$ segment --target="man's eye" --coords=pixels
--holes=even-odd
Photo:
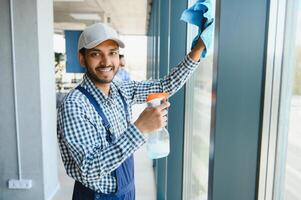
[[[93,53],[89,54],[93,57],[96,57],[100,55],[101,54],[94,52],[96,53]]]
[[[119,53],[117,52],[111,52],[111,55],[117,55]]]

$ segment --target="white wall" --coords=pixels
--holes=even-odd
[[[18,102],[16,102],[18,106],[20,145],[21,168],[24,179],[33,179],[33,187],[29,190],[12,190],[7,188],[7,181],[10,179],[18,179],[18,171],[15,118],[14,109],[13,81],[11,43],[12,34],[10,30],[10,11],[9,0],[0,0],[0,33],[1,37],[0,44],[0,78],[1,82],[0,87],[0,97],[1,101],[0,108],[0,132],[1,136],[0,143],[0,200],[20,199],[25,200],[46,199],[55,191],[57,184],[56,147],[56,128],[55,89],[53,59],[52,44],[52,33],[53,13],[52,0],[39,0],[13,1],[14,7],[14,23],[16,66],[16,83]]]

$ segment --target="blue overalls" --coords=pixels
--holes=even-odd
[[[76,181],[75,182],[72,200],[134,200],[135,198],[134,172],[134,164],[133,155],[132,155],[124,161],[118,168],[111,173],[115,177],[117,181],[117,189],[115,193],[107,194],[99,193],[88,188],[82,185],[80,182]],[[88,98],[90,102],[101,117],[102,121],[107,133],[106,138],[109,143],[113,143],[116,142],[115,135],[111,133],[110,129],[110,125],[102,109],[95,99],[87,90],[80,86],[75,89],[77,89],[81,92]],[[129,113],[126,101],[120,91],[118,91],[123,103],[127,118],[127,122],[129,123]]]

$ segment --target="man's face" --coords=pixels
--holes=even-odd
[[[81,65],[86,67],[87,71],[87,75],[94,81],[98,83],[105,84],[110,83],[113,79],[118,70],[119,66],[119,47],[117,43],[111,40],[108,40],[103,42],[97,46],[91,49],[87,49],[84,55],[80,53],[79,54],[79,60]]]
[[[120,67],[125,67],[125,60],[123,56],[121,59],[120,57]]]

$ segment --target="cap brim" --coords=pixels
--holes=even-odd
[[[112,40],[116,42],[119,46],[119,47],[124,48],[125,46],[124,44],[120,39],[116,38],[106,38],[108,39],[98,41],[94,41],[84,46],[86,49],[90,49],[95,47],[103,42],[108,40]]]

